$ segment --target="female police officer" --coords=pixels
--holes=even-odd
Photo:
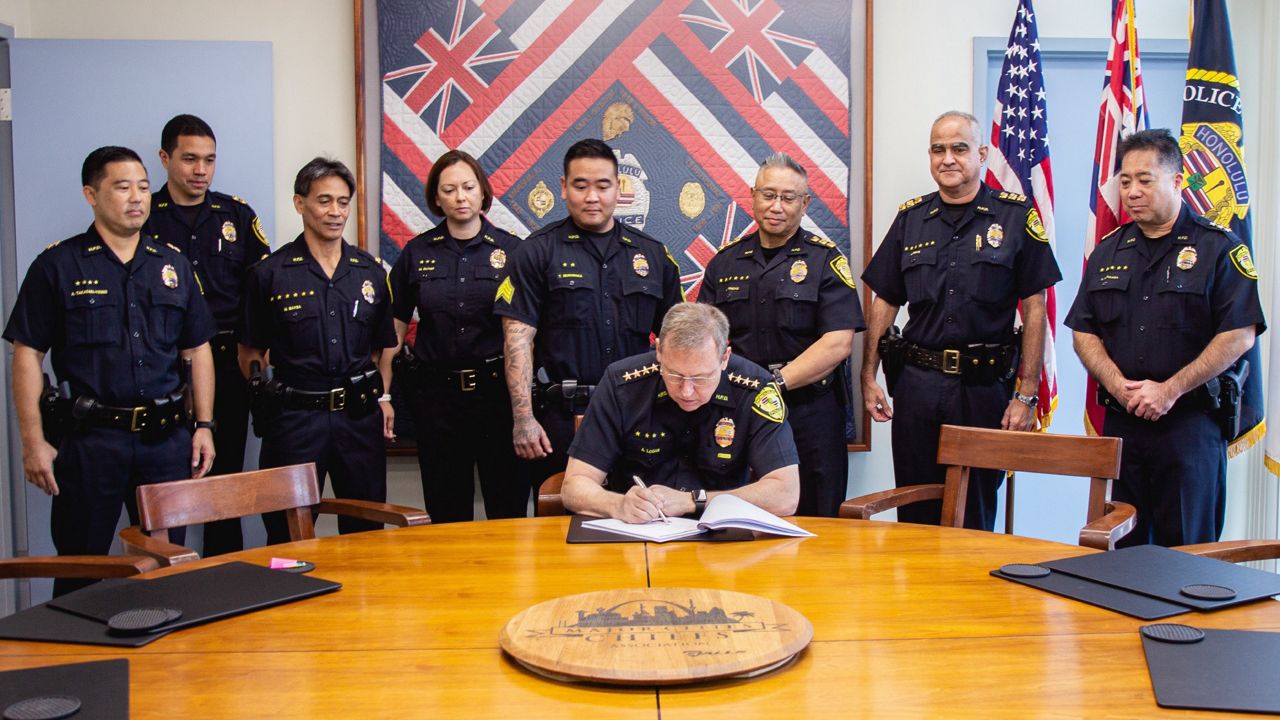
[[[482,214],[490,209],[493,195],[488,179],[473,157],[456,149],[437,158],[427,178],[425,193],[428,208],[446,222],[408,242],[391,271],[395,329],[402,345],[414,310],[420,318],[411,351],[406,348],[396,361],[397,386],[410,394],[426,510],[435,523],[473,519],[473,472],[477,465],[488,519],[525,516],[530,485],[521,476],[510,439],[512,430],[511,407],[503,372],[501,320],[492,313],[496,290],[508,273],[508,262],[519,238],[494,227]]]

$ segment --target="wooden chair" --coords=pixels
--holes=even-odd
[[[943,425],[940,432],[938,463],[947,466],[945,483],[908,486],[870,494],[845,501],[840,507],[840,517],[866,519],[879,512],[922,500],[942,500],[941,525],[962,528],[970,468],[990,469],[1091,477],[1086,524],[1079,534],[1079,545],[1105,550],[1114,549],[1116,541],[1132,530],[1136,521],[1136,512],[1131,504],[1108,501],[1110,482],[1119,475],[1122,442],[1119,438],[1008,431]]]
[[[547,516],[556,516],[568,514],[563,504],[560,493],[565,474],[561,472],[548,477],[540,486],[536,506],[536,515],[540,517]]]
[[[1178,546],[1171,548],[1180,551],[1233,563],[1264,560],[1280,559],[1280,540],[1269,539],[1267,540],[1237,540]]]
[[[159,564],[154,558],[137,555],[70,555],[66,556],[31,556],[0,560],[0,579],[33,578],[77,579],[98,579],[128,577],[159,568]]]
[[[167,529],[275,511],[285,511],[291,540],[314,539],[313,512],[337,514],[401,527],[427,524],[431,521],[425,512],[408,507],[351,499],[321,499],[315,465],[307,464],[187,480],[143,485],[137,488],[139,524],[122,530],[120,535],[125,551],[155,557],[163,566],[199,559],[193,550],[167,542]]]
[[[564,478],[564,472],[559,472],[550,476],[540,485],[535,510],[536,516],[559,516],[568,514],[563,504],[560,493]],[[575,434],[580,427],[584,415],[574,415],[574,428]]]

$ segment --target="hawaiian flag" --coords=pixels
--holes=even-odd
[[[1050,243],[1055,249],[1053,183],[1048,140],[1048,129],[1044,85],[1038,32],[1031,0],[1020,0],[1011,31],[1002,68],[993,115],[986,181],[991,187],[1029,196],[1040,217]],[[1056,347],[1056,292],[1051,286],[1047,291],[1047,331],[1045,335],[1044,362],[1037,395],[1042,400],[1037,407],[1040,430],[1047,430],[1057,404]]]
[[[1244,164],[1241,90],[1236,72],[1229,20],[1224,0],[1194,0],[1190,48],[1185,88],[1180,145],[1184,155],[1184,198],[1195,211],[1233,231],[1248,248],[1241,254],[1233,254],[1236,268],[1250,276],[1257,277],[1252,258],[1250,196]],[[1260,346],[1257,342],[1244,356],[1250,366],[1242,391],[1240,433],[1229,445],[1229,457],[1253,446],[1265,431],[1265,413]],[[1279,475],[1280,441],[1272,439],[1267,445],[1266,465]],[[1277,365],[1273,362],[1270,368],[1276,373]]]
[[[680,267],[684,289],[696,294],[705,264],[720,246],[752,229],[750,192],[759,163],[775,151],[787,152],[808,169],[812,201],[803,225],[849,251],[850,4],[833,0],[377,0],[382,109],[380,253],[392,263],[407,240],[433,226],[422,193],[433,159],[454,147],[474,155],[489,176],[495,196],[489,220],[522,237],[566,215],[559,193],[563,153],[573,142],[590,136],[605,139],[617,152],[622,184],[616,216],[663,241]]]
[[[1116,150],[1121,138],[1148,127],[1134,14],[1133,0],[1117,0],[1113,5],[1111,36],[1097,130],[1093,175],[1090,198],[1090,220],[1087,224],[1084,251],[1085,267],[1089,256],[1099,240],[1130,220],[1121,203],[1118,175],[1119,161]],[[1085,430],[1095,435],[1103,433],[1104,408],[1096,402],[1096,381],[1091,377],[1087,380]]]

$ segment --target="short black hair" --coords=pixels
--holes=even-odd
[[[563,162],[563,174],[566,179],[569,173],[569,165],[572,160],[586,158],[606,159],[612,163],[616,171],[618,165],[617,158],[610,146],[600,139],[588,138],[574,143],[566,152]]]
[[[106,165],[117,162],[135,162],[143,164],[138,154],[129,148],[118,146],[103,146],[92,151],[86,158],[82,166],[82,185],[95,188],[106,175]]]
[[[437,216],[445,216],[437,198],[440,177],[444,170],[455,164],[461,163],[469,166],[477,178],[482,194],[481,212],[488,212],[492,204],[493,194],[491,185],[485,173],[473,156],[461,150],[450,150],[437,158],[428,174],[425,189],[425,200],[429,210]]]
[[[346,165],[334,159],[322,157],[316,157],[301,168],[296,176],[294,184],[294,193],[305,198],[309,193],[312,183],[326,177],[338,177],[346,183],[351,194],[355,194],[355,180],[353,175]]]
[[[216,138],[210,126],[203,120],[196,116],[188,114],[181,114],[174,117],[167,122],[162,130],[161,141],[161,149],[167,154],[171,154],[176,148],[180,136],[208,137],[216,143]]]
[[[1155,152],[1159,163],[1164,169],[1174,173],[1181,172],[1183,167],[1182,154],[1177,140],[1168,129],[1160,128],[1135,132],[1121,139],[1117,147],[1118,162],[1122,162],[1125,155],[1132,151],[1149,150]]]

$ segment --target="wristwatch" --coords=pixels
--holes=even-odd
[[[781,368],[772,369],[772,376],[775,383],[780,390],[786,390],[786,385],[785,380],[781,372]]]
[[[213,432],[216,432],[216,422],[212,420],[205,421],[197,420],[194,424],[195,429],[208,429]]]
[[[1014,399],[1033,409],[1038,405],[1038,399],[1037,395],[1023,395],[1015,391]]]
[[[700,516],[705,510],[707,502],[707,493],[705,489],[698,489],[689,491],[695,505],[695,513]]]

